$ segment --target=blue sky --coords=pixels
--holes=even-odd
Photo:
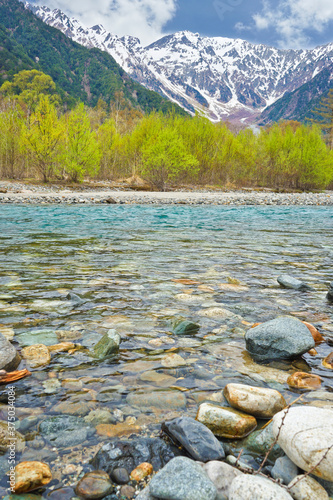
[[[333,0],[192,0],[70,0],[33,0],[34,2],[63,10],[66,14],[78,18],[88,26],[102,23],[107,30],[120,35],[130,34],[139,37],[143,44],[148,44],[166,34],[187,29],[208,36],[220,36],[245,39],[257,43],[263,43],[284,48],[308,48],[333,41]]]

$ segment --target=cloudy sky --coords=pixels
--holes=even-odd
[[[221,36],[242,38],[253,42],[264,43],[285,48],[307,48],[333,41],[333,0],[327,0],[70,0],[31,0],[36,3],[54,8],[59,8],[69,15],[78,18],[88,26],[100,23],[108,30],[119,35],[129,34],[139,37],[143,44],[148,44],[166,34],[181,30],[188,30],[209,36]]]

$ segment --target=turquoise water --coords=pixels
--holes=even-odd
[[[318,399],[333,391],[332,372],[322,367],[321,360],[333,350],[327,343],[317,347],[318,355],[289,363],[271,363],[270,368],[278,371],[276,381],[272,373],[256,371],[244,351],[244,333],[254,323],[272,319],[281,314],[292,314],[317,326],[329,342],[333,340],[332,307],[325,299],[328,283],[333,280],[333,212],[331,207],[259,207],[119,206],[82,207],[52,206],[0,206],[0,329],[10,329],[14,335],[13,342],[18,349],[34,343],[55,344],[63,340],[79,344],[74,352],[53,354],[49,366],[33,370],[31,376],[16,383],[18,407],[30,409],[37,421],[29,428],[30,438],[22,458],[33,456],[51,460],[53,446],[45,439],[43,450],[38,452],[39,424],[50,415],[70,413],[83,418],[93,409],[107,409],[121,423],[145,425],[158,429],[161,421],[175,413],[195,414],[199,402],[207,398],[219,399],[221,390],[229,380],[279,388],[289,400],[296,396],[279,378],[278,373],[290,373],[298,369],[318,374],[324,379]],[[111,328],[115,328],[122,336],[121,350],[116,357],[98,362],[90,357],[92,346]],[[176,395],[171,405],[146,407],[134,404],[132,394]],[[275,280],[281,274],[289,274],[311,285],[314,291],[304,293],[281,289]],[[191,338],[172,335],[173,325],[183,318],[200,324],[200,331]],[[104,439],[93,427],[88,436],[79,446],[92,447]],[[65,297],[70,291],[84,300],[79,305]],[[168,362],[170,354],[176,354],[184,360],[172,363]],[[62,445],[55,451],[62,457],[69,451]],[[305,394],[305,401],[314,399],[313,392]],[[6,403],[6,394],[2,390],[1,402]],[[211,308],[227,310],[228,314],[215,311]],[[183,279],[192,281],[184,283],[175,281]]]

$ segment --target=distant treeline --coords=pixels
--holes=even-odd
[[[181,116],[174,114],[153,113],[144,115],[139,111],[128,106],[121,92],[110,105],[100,100],[95,108],[87,108],[81,103],[70,111],[63,110],[51,78],[41,73],[28,81],[4,84],[0,91],[0,178],[16,179],[37,177],[46,182],[50,180],[68,180],[79,182],[86,178],[112,180],[138,175],[162,191],[170,184],[190,184],[203,185],[263,187],[282,189],[324,189],[333,182],[333,153],[323,140],[321,129],[315,125],[302,125],[297,122],[285,122],[261,129],[258,134],[249,129],[237,130],[225,123],[214,124],[205,118]]]

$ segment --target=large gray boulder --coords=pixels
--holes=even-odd
[[[8,371],[14,371],[18,366],[21,360],[21,359],[14,346],[0,333],[0,369]]]
[[[199,464],[185,457],[177,457],[172,460],[161,470],[154,476],[149,485],[150,492],[153,497],[158,499],[175,500],[216,500],[217,492],[215,487]]]
[[[316,467],[313,474],[329,481],[333,481],[333,447],[328,451],[329,447],[333,445],[333,411],[327,409],[312,407],[301,406],[299,407],[293,407],[288,410],[284,410],[275,415],[273,419],[273,433],[276,438],[278,435],[278,443],[290,459],[299,467],[307,472]]]
[[[314,340],[308,328],[299,320],[293,317],[286,316],[282,316],[272,320],[261,324],[247,331],[245,337],[246,343],[246,347],[250,354],[257,360],[261,361],[279,359],[291,359],[301,355],[316,346]]]

